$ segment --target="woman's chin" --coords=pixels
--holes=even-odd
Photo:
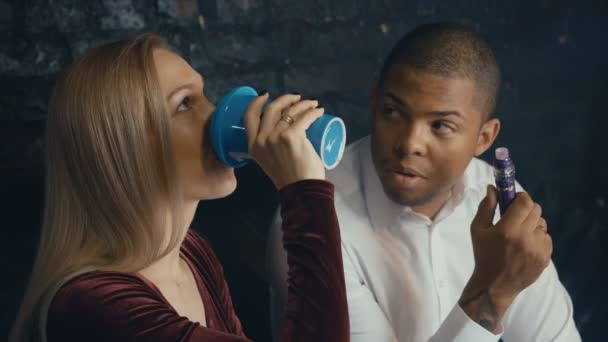
[[[236,189],[237,181],[233,171],[232,173],[223,179],[212,182],[209,185],[208,191],[203,195],[201,199],[208,199],[206,200],[218,199],[226,197],[232,194]]]
[[[216,198],[217,199],[226,197],[232,194],[236,189],[236,184],[237,186],[236,178],[233,183],[229,185],[227,185],[225,189],[222,190],[224,191],[219,192]]]

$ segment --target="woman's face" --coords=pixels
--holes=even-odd
[[[168,112],[171,116],[171,132],[178,176],[184,195],[185,200],[211,199],[224,197],[233,192],[236,186],[236,180],[233,169],[226,166],[219,161],[213,152],[208,131],[212,113],[216,107],[207,98],[204,93],[204,78],[190,66],[186,61],[176,54],[164,49],[155,49],[154,54],[154,60],[162,92]]]

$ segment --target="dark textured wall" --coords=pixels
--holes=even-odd
[[[3,275],[0,296],[0,336],[4,336],[15,312],[33,258],[42,208],[44,130],[47,98],[57,73],[82,52],[99,41],[150,30],[164,35],[206,78],[207,93],[213,101],[233,86],[245,84],[270,90],[271,95],[293,90],[320,99],[327,110],[346,119],[350,142],[370,132],[366,97],[384,56],[399,37],[420,23],[448,19],[468,24],[486,36],[496,50],[504,75],[498,110],[504,126],[498,143],[509,146],[518,166],[519,180],[543,206],[555,243],[554,261],[575,305],[575,319],[585,341],[604,341],[602,323],[608,322],[608,302],[606,272],[608,232],[608,159],[606,133],[608,122],[604,103],[608,93],[608,6],[606,1],[584,1],[362,0],[114,0],[92,1],[60,0],[0,1],[0,187],[3,237],[0,264]],[[264,238],[276,198],[268,181],[255,166],[239,170],[240,189],[228,199],[202,203],[193,226],[208,235],[224,264],[236,306],[248,335],[258,341],[268,340],[267,293],[263,277]]]

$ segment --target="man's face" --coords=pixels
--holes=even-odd
[[[373,161],[385,192],[390,199],[402,205],[416,207],[426,204],[438,196],[449,191],[463,173],[473,156],[483,153],[493,142],[498,132],[499,124],[496,119],[486,121],[474,81],[463,78],[443,77],[403,65],[396,64],[392,66],[382,86],[372,91],[371,108],[373,114],[372,151]]]

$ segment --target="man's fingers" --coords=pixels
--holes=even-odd
[[[501,218],[501,221],[505,222],[505,227],[520,227],[525,220],[527,219],[534,207],[535,204],[527,192],[519,192],[504,214]]]
[[[476,216],[475,216],[471,225],[472,228],[487,228],[493,226],[493,221],[495,214],[497,203],[496,189],[492,185],[488,185],[486,195],[482,201],[480,202]]]
[[[538,244],[537,247],[542,256],[542,262],[546,265],[550,262],[552,254],[553,248],[553,242],[550,234],[545,232],[540,229],[536,229],[534,233],[535,235],[535,240]]]
[[[544,232],[544,233],[548,233],[548,228],[546,220],[542,217],[541,217],[537,223],[536,228]]]
[[[538,228],[541,223],[542,214],[542,210],[541,206],[537,203],[533,203],[532,209],[529,211],[528,215],[521,224],[521,229],[531,232]]]

